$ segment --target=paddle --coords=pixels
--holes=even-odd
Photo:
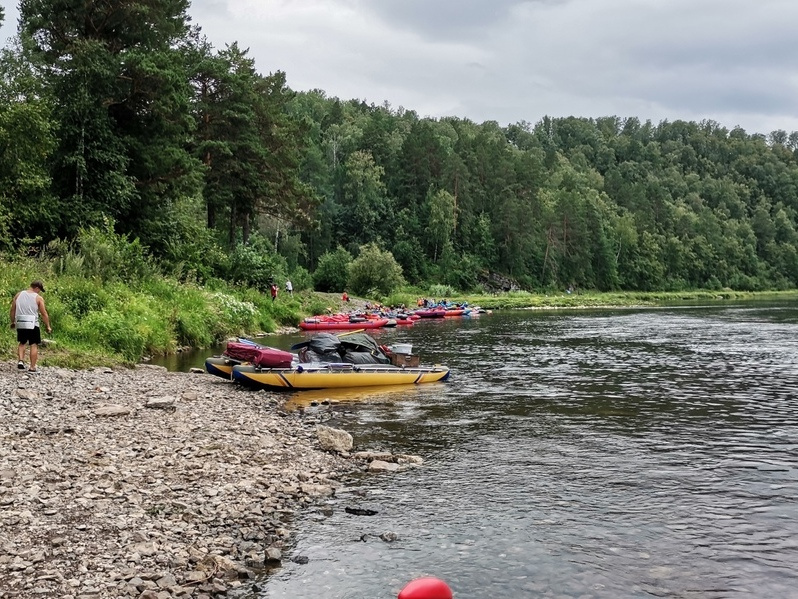
[[[292,345],[290,349],[293,350],[300,349],[306,347],[310,344],[310,341],[303,341]],[[348,331],[343,333],[337,334],[335,335],[340,338],[347,335],[351,335],[351,334],[364,332],[366,329],[360,328],[362,329],[357,329]]]
[[[348,335],[362,332],[366,330],[367,329],[354,329],[356,330],[351,330],[344,333],[338,334],[337,335],[339,338]]]

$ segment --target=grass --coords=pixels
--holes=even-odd
[[[43,295],[53,328],[40,359],[42,364],[74,368],[103,365],[134,364],[144,356],[172,353],[181,347],[208,347],[229,337],[274,332],[279,326],[296,325],[318,301],[313,292],[295,292],[293,299],[284,295],[275,302],[257,291],[216,283],[211,289],[154,275],[135,282],[104,281],[98,278],[56,273],[49,262],[30,259],[16,259],[0,272],[0,291],[5,295],[7,308],[17,291],[28,287],[31,280],[38,278],[44,280],[47,292]],[[7,324],[0,331],[0,349],[9,357],[15,356],[15,332]]]

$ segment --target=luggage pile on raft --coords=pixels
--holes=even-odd
[[[444,366],[419,366],[419,356],[412,353],[412,346],[398,343],[392,347],[381,346],[367,334],[357,333],[338,336],[331,333],[319,333],[309,340],[292,346],[294,353],[266,346],[244,339],[228,342],[224,354],[206,359],[206,369],[209,373],[253,387],[287,390],[296,389],[316,389],[427,383],[447,380],[450,370]]]

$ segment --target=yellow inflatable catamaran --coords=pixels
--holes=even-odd
[[[412,367],[377,364],[324,363],[314,364],[307,363],[291,368],[280,368],[262,369],[248,365],[237,365],[232,367],[232,378],[237,382],[251,386],[277,390],[325,389],[376,386],[418,384],[445,381],[449,376],[449,367],[438,365],[426,367],[420,366]]]

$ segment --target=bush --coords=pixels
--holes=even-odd
[[[389,251],[383,251],[375,244],[362,245],[360,255],[350,264],[349,286],[355,293],[372,297],[377,293],[387,297],[396,289],[405,284],[402,274],[402,269]]]
[[[50,244],[47,249],[58,254],[54,267],[57,273],[79,277],[95,278],[107,282],[121,281],[127,283],[140,281],[159,272],[154,262],[138,239],[129,240],[126,236],[115,234],[113,220],[105,219],[105,229],[94,227],[80,230],[74,246],[59,242]]]
[[[350,253],[340,246],[333,253],[327,252],[321,256],[316,270],[313,275],[314,286],[316,290],[326,292],[340,292],[346,288],[349,278],[349,268],[352,261],[352,257]]]
[[[332,308],[324,299],[316,295],[311,295],[309,300],[304,307],[307,312],[313,315],[321,315],[327,312],[328,308]]]
[[[432,284],[429,288],[429,293],[432,298],[451,298],[456,295],[456,291],[452,287],[448,285],[436,284]]]
[[[284,259],[276,255],[264,253],[249,245],[238,245],[230,257],[229,269],[227,273],[227,278],[234,283],[256,288],[261,291],[265,291],[269,289],[271,282],[285,272]]]
[[[231,328],[242,333],[252,329],[258,319],[259,311],[255,304],[249,301],[238,299],[230,294],[218,292],[211,295],[212,304],[218,312],[221,320],[226,324],[227,328]]]
[[[467,254],[463,255],[457,255],[447,251],[445,258],[447,266],[444,272],[444,279],[446,283],[458,289],[471,291],[477,289],[479,285],[478,274],[481,270],[481,266],[478,260],[473,256]]]

